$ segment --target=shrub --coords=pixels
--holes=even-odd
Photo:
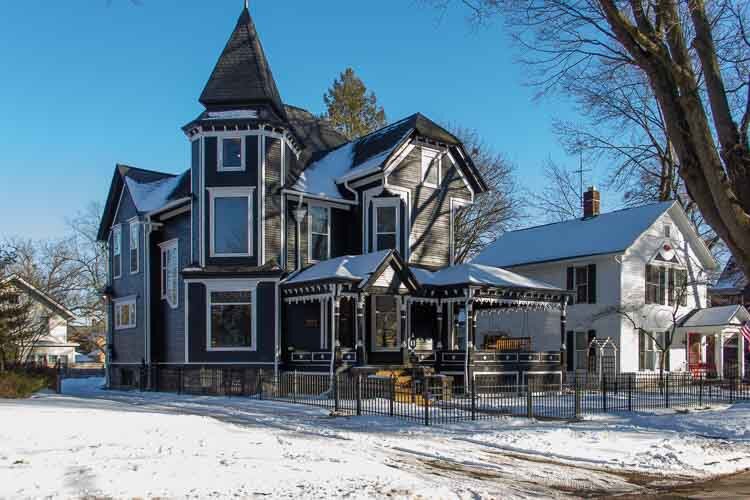
[[[0,373],[0,398],[9,399],[14,399],[27,398],[36,392],[49,386],[49,381],[47,377],[43,375],[22,373],[18,372],[9,371],[4,373]]]

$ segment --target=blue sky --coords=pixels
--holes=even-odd
[[[198,97],[243,7],[242,0],[199,1],[139,0],[137,6],[129,0],[72,0],[65,2],[32,0],[4,3],[0,24],[0,59],[3,67],[0,94],[0,237],[16,235],[38,238],[62,235],[65,220],[92,201],[104,201],[116,162],[178,173],[188,167],[189,144],[179,128],[201,112]],[[541,166],[548,157],[574,166],[577,160],[566,157],[551,131],[552,117],[575,117],[562,99],[533,100],[534,90],[524,86],[523,68],[514,63],[515,50],[498,25],[476,30],[467,23],[463,10],[451,10],[443,16],[416,0],[382,0],[378,2],[253,0],[250,7],[284,101],[319,113],[323,111],[322,95],[336,76],[350,65],[375,92],[392,122],[419,110],[440,123],[454,123],[478,130],[487,143],[517,163],[519,182],[532,191],[542,185]]]

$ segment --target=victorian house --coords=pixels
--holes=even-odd
[[[488,188],[465,148],[455,136],[418,112],[357,140],[347,141],[326,122],[283,101],[250,14],[245,7],[199,99],[204,110],[183,128],[193,157],[189,170],[175,175],[118,164],[114,172],[98,237],[109,247],[109,363],[111,379],[124,386],[135,381],[137,366],[228,367],[326,372],[356,366],[400,366],[419,362],[444,371],[464,373],[473,345],[475,312],[488,308],[532,307],[564,311],[565,290],[494,267],[471,264],[452,266],[454,214]],[[560,364],[558,347],[546,360]]]

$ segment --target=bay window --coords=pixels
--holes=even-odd
[[[233,137],[231,138],[221,138],[219,148],[219,166],[218,171],[244,171],[245,169],[243,149],[243,139],[240,137]]]
[[[321,206],[311,205],[309,208],[309,250],[310,260],[316,262],[330,259],[330,208]]]
[[[256,351],[253,306],[254,290],[233,287],[227,288],[214,288],[208,287],[208,322],[208,351]]]
[[[372,343],[374,351],[398,351],[401,345],[400,330],[400,317],[397,297],[391,296],[374,296],[372,299],[372,306],[373,336]]]
[[[373,200],[374,216],[374,251],[393,249],[398,249],[400,241],[399,233],[400,227],[399,214],[400,198],[384,198]]]
[[[172,308],[177,308],[179,304],[179,256],[178,241],[176,239],[160,244],[161,254],[161,298],[167,301]]]
[[[212,257],[248,257],[253,255],[252,244],[252,231],[253,205],[252,203],[254,188],[209,188],[211,200],[210,211],[210,248]]]

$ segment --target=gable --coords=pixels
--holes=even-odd
[[[48,310],[52,311],[66,319],[72,319],[76,316],[74,313],[58,302],[49,295],[18,276],[13,275],[2,280],[2,283],[8,283],[19,292],[24,293],[32,299],[36,303]]]

